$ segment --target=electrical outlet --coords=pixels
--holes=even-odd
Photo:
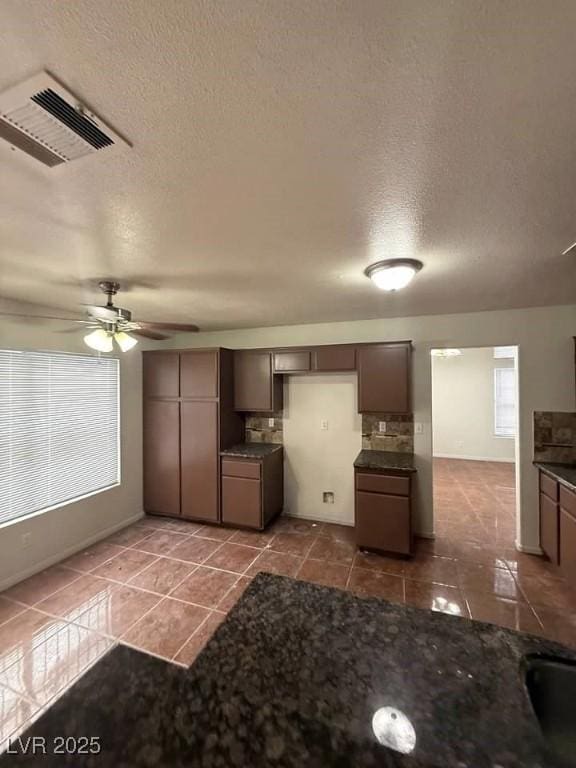
[[[334,493],[332,492],[327,491],[323,492],[323,503],[334,504]]]
[[[419,422],[415,422],[414,425],[414,434],[423,434],[424,432],[424,427],[423,423]]]
[[[272,428],[275,426],[275,422],[274,418],[269,418],[268,421],[268,427]]]
[[[31,533],[27,532],[22,534],[21,538],[21,542],[22,548],[26,548],[30,546],[31,542]]]
[[[380,421],[378,424],[378,428],[380,433],[385,433],[387,429],[387,423],[384,421]]]
[[[321,420],[320,425],[320,429],[323,430],[328,430],[328,421],[326,420]]]

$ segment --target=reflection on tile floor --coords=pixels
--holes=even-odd
[[[150,517],[0,594],[0,745],[24,727],[118,641],[187,666],[191,664],[256,573],[263,570],[345,589],[361,596],[373,596],[526,631],[576,646],[576,597],[550,564],[538,557],[517,553],[514,547],[514,465],[482,462],[435,460],[435,506],[437,537],[434,541],[418,539],[414,560],[406,561],[355,551],[352,528],[283,518],[264,533],[234,531],[186,522]]]

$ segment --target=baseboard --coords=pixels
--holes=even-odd
[[[418,538],[428,539],[431,540],[435,540],[436,536],[434,532],[414,532],[414,536]]]
[[[85,549],[89,546],[119,531],[143,518],[144,512],[133,516],[103,530],[83,540],[81,544],[72,546],[58,553],[47,558],[20,572],[15,576],[9,577],[0,583],[0,592],[42,571],[51,566],[60,562]]]
[[[321,517],[309,515],[295,514],[288,511],[285,511],[281,514],[286,517],[290,517],[296,519],[308,520],[313,522],[317,522],[321,523],[324,522],[353,527],[355,523],[348,518],[346,518],[336,515],[328,515]]]
[[[451,459],[456,460],[479,461],[502,463],[509,463],[514,464],[516,459],[499,458],[487,457],[483,456],[461,455],[446,454],[440,453],[433,454],[433,458]]]
[[[517,550],[523,553],[531,554],[541,556],[545,555],[543,551],[540,546],[532,546],[524,545],[517,541],[516,540],[515,545]]]

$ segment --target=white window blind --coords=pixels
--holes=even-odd
[[[502,437],[515,437],[517,428],[516,385],[516,373],[514,368],[494,368],[494,383],[495,401],[494,405],[495,421],[495,435]]]
[[[62,504],[119,483],[119,367],[117,359],[58,353],[0,350],[0,523]]]

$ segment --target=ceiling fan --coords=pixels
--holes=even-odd
[[[169,332],[195,332],[199,330],[196,325],[164,322],[133,321],[131,312],[125,308],[114,306],[113,299],[120,289],[120,283],[110,280],[103,280],[98,283],[100,289],[107,297],[106,304],[102,306],[96,305],[85,305],[87,319],[79,319],[41,315],[25,315],[14,313],[0,313],[7,316],[57,320],[67,320],[81,325],[91,332],[84,336],[84,342],[91,348],[101,352],[112,352],[114,341],[122,352],[126,352],[135,346],[139,341],[133,336],[137,336],[157,340],[169,339]]]

